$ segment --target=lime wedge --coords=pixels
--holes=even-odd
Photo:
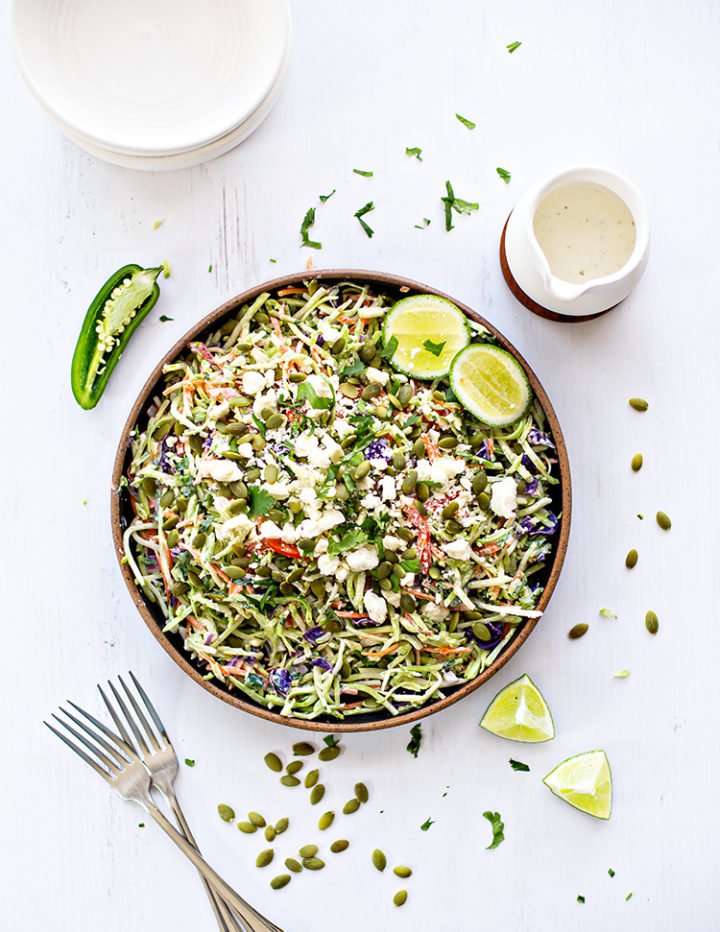
[[[522,367],[510,353],[493,345],[477,344],[460,351],[452,362],[450,370],[450,383],[453,391],[461,403],[482,422],[491,426],[503,427],[512,424],[525,414],[532,400],[532,391],[527,377]]]
[[[612,798],[612,777],[605,750],[593,750],[569,758],[561,763],[542,780],[554,794],[576,808],[595,817],[607,820],[611,816]]]
[[[398,342],[390,361],[394,368],[414,378],[430,380],[439,378],[448,374],[452,360],[470,341],[470,329],[465,315],[453,303],[434,295],[417,295],[402,299],[394,304],[386,316],[383,325],[383,342],[386,348],[394,338]]]
[[[554,725],[550,711],[540,691],[527,675],[523,675],[501,690],[490,703],[481,720],[480,727],[500,737],[520,742],[535,743],[547,741],[555,737]]]

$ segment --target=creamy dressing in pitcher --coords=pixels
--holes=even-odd
[[[619,270],[627,263],[635,246],[636,230],[633,216],[626,203],[610,189],[600,184],[578,182],[562,186],[552,191],[542,200],[535,213],[533,222],[534,234],[547,260],[553,275],[567,282],[580,283],[609,275]]]

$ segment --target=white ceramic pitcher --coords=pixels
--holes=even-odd
[[[625,298],[640,279],[647,263],[649,251],[649,216],[644,198],[633,184],[623,176],[604,168],[593,166],[580,166],[565,170],[542,180],[522,195],[507,221],[501,249],[501,260],[508,285],[522,303],[541,314],[546,310],[552,313],[543,316],[564,318],[593,317],[613,307]],[[614,273],[578,284],[565,281],[554,275],[534,233],[534,219],[538,206],[550,192],[562,186],[580,182],[603,185],[623,200],[633,216],[636,236],[634,248],[625,265]]]

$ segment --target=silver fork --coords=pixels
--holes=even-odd
[[[108,685],[134,736],[135,742],[129,736],[115,709],[99,685],[98,690],[123,740],[140,752],[141,759],[151,778],[151,788],[157,788],[164,797],[174,814],[182,832],[191,844],[200,851],[178,802],[174,789],[174,780],[178,772],[178,759],[164,726],[155,708],[131,670],[129,675],[149,714],[152,719],[160,739],[156,736],[134,696],[120,675],[118,679],[147,738],[147,742],[139,729],[136,720],[130,712],[112,682],[108,681]],[[221,932],[248,932],[243,925],[242,929],[225,903],[201,875],[204,885]]]
[[[160,826],[191,861],[206,880],[222,898],[241,918],[250,932],[284,932],[280,928],[260,914],[249,904],[208,865],[196,849],[172,824],[157,807],[150,795],[150,775],[131,745],[76,704],[69,702],[72,707],[93,725],[94,729],[61,706],[60,711],[82,731],[77,730],[53,712],[53,718],[95,757],[93,758],[65,734],[46,722],[46,726],[116,790],[123,798],[136,801]]]

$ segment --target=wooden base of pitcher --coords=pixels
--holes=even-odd
[[[577,316],[561,314],[544,307],[533,300],[519,287],[510,270],[505,249],[505,240],[507,225],[510,218],[509,215],[502,232],[500,244],[500,264],[505,281],[515,298],[525,307],[534,313],[544,318],[555,321],[573,323],[587,321],[603,315],[618,305],[593,314]]]

